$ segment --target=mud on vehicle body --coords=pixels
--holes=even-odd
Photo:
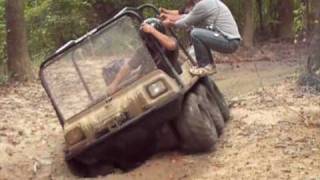
[[[40,72],[41,81],[51,101],[63,128],[66,142],[65,157],[71,169],[78,168],[83,176],[91,176],[98,171],[97,164],[101,162],[108,164],[107,168],[112,167],[128,170],[138,165],[154,153],[160,151],[178,148],[187,153],[205,152],[212,149],[218,137],[222,132],[225,123],[229,118],[229,109],[222,95],[214,82],[207,77],[200,79],[190,74],[189,69],[194,61],[180,43],[179,63],[182,71],[178,72],[158,46],[162,61],[169,69],[170,75],[158,67],[148,49],[145,41],[139,31],[139,26],[145,18],[142,12],[147,9],[158,13],[157,9],[151,5],[143,5],[137,8],[125,8],[114,17],[77,40],[71,41],[57,51],[42,64]],[[128,63],[135,54],[139,48],[139,66],[131,71],[129,75],[119,84],[120,88],[113,94],[107,94],[108,87],[123,64]],[[172,36],[176,37],[173,31],[170,31]]]

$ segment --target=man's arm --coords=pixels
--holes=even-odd
[[[175,38],[171,37],[168,36],[160,32],[150,25],[148,24],[142,24],[141,29],[146,33],[148,33],[154,36],[160,43],[163,46],[167,49],[172,51],[177,49],[177,42]]]
[[[107,91],[108,95],[112,95],[114,93],[119,90],[119,85],[122,80],[130,73],[130,67],[127,61],[122,68],[121,66],[121,68],[117,74],[115,78],[112,82],[107,88]]]
[[[179,20],[185,16],[184,14],[170,15],[172,14],[165,14],[161,13],[160,16],[161,19],[164,20],[169,19],[171,21],[175,22]]]
[[[179,10],[169,10],[164,8],[160,8],[160,13],[162,13],[170,15],[179,15]]]
[[[136,52],[129,58],[131,59],[126,58],[124,64],[123,64],[113,80],[107,88],[108,94],[111,95],[117,91],[118,91],[120,87],[119,86],[125,79],[128,75],[131,75],[132,71],[132,70],[136,70],[140,67],[142,62],[141,61],[142,56],[145,50],[143,47],[141,47],[136,50]],[[139,72],[140,74],[140,71]]]
[[[209,13],[214,9],[210,6],[207,5],[205,1],[201,1],[195,5],[191,12],[180,19],[174,22],[174,26],[180,28],[186,28],[199,23],[201,21],[206,18]]]

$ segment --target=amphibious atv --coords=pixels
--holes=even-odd
[[[211,150],[222,132],[226,122],[229,118],[229,110],[223,96],[213,81],[207,77],[200,79],[190,74],[189,70],[194,61],[183,46],[179,43],[180,52],[178,62],[180,66],[174,66],[159,46],[155,45],[162,59],[160,63],[165,63],[166,70],[158,68],[160,64],[152,58],[146,44],[151,42],[146,42],[139,31],[140,24],[146,18],[145,14],[150,14],[150,10],[156,14],[160,13],[154,6],[146,4],[136,8],[125,8],[111,19],[89,32],[79,39],[71,41],[58,50],[41,65],[40,75],[42,83],[52,103],[64,131],[64,136],[66,141],[65,158],[71,169],[83,176],[93,176],[98,164],[102,163],[112,167],[128,170],[137,166],[156,152],[177,148],[186,153],[193,153],[206,152]],[[124,64],[136,53],[139,48],[139,66],[131,71],[129,75],[119,84],[119,90],[112,94],[107,93],[108,87]],[[175,33],[170,29],[171,35],[176,37]],[[149,13],[144,13],[147,9]]]

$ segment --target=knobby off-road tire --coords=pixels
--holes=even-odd
[[[207,152],[211,150],[214,146],[218,138],[217,132],[214,123],[210,117],[209,113],[205,109],[205,105],[199,101],[197,95],[191,92],[187,96],[185,100],[183,109],[182,110],[182,114],[176,121],[176,127],[180,137],[181,138],[180,147],[181,150],[186,153],[196,153]]]
[[[174,130],[172,129],[171,122],[169,122],[165,124],[156,132],[156,138],[155,153],[161,152],[168,151],[176,149],[179,145],[179,141]]]
[[[113,173],[115,170],[115,168],[111,165],[107,163],[103,162],[97,162],[93,164],[85,164],[87,163],[80,161],[82,160],[75,159],[70,160],[66,161],[66,163],[69,169],[72,174],[78,177],[90,178],[107,175]]]
[[[200,83],[199,83],[195,89],[195,91],[198,96],[199,101],[203,104],[205,110],[207,111],[210,118],[214,123],[216,128],[219,135],[222,134],[225,124],[223,116],[222,117],[221,111],[217,103],[217,102],[206,86]]]
[[[206,86],[210,93],[209,100],[213,102],[214,100],[220,109],[222,115],[224,119],[224,121],[228,121],[230,118],[231,117],[230,112],[229,106],[226,101],[223,94],[221,92],[213,80],[212,80],[208,77],[206,77],[202,79],[203,84]]]

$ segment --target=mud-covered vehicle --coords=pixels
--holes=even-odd
[[[174,66],[158,46],[154,46],[161,57],[161,62],[155,62],[146,43],[152,43],[143,38],[139,30],[140,23],[145,19],[143,11],[147,9],[157,13],[157,9],[151,5],[143,5],[137,8],[125,8],[110,20],[104,23],[77,40],[71,41],[58,50],[41,65],[40,75],[42,83],[51,101],[63,128],[66,144],[65,155],[66,161],[72,169],[84,176],[92,176],[97,169],[99,164],[106,164],[107,169],[112,167],[128,170],[135,167],[156,152],[173,149],[179,149],[184,152],[189,153],[207,152],[213,148],[224,127],[225,123],[229,118],[229,109],[222,95],[213,81],[207,77],[201,78],[190,75],[189,70],[194,61],[179,42],[179,51],[178,66]],[[131,71],[119,84],[119,90],[112,94],[108,94],[108,87],[124,64],[136,55],[139,48],[139,66]],[[165,63],[166,69],[159,68],[159,63]],[[170,31],[171,35],[176,37],[173,31]]]

